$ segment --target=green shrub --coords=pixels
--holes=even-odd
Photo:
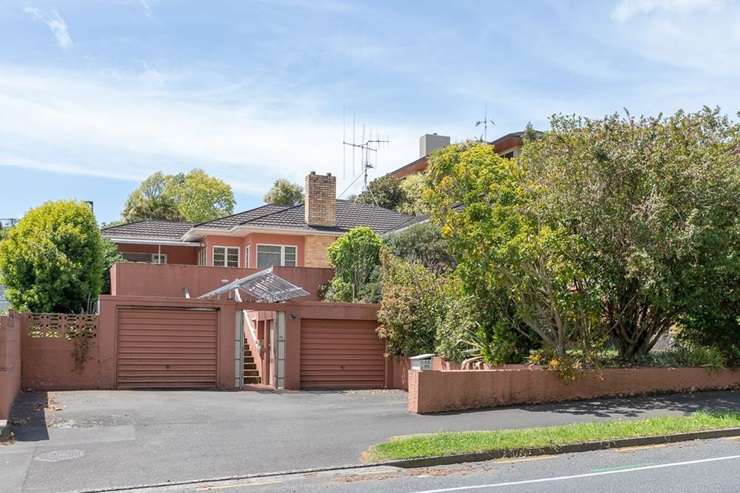
[[[330,301],[349,302],[374,303],[378,301],[380,296],[379,278],[380,274],[380,251],[382,244],[380,237],[367,227],[358,227],[352,229],[329,246],[328,251],[329,260],[335,268],[335,276],[332,280],[326,294],[326,299]]]
[[[103,281],[103,242],[92,209],[85,202],[59,201],[46,203],[28,212],[0,244],[0,276],[6,287],[6,296],[12,307],[18,311],[79,313],[90,311],[100,292]]]
[[[432,223],[426,222],[413,225],[398,232],[389,234],[386,239],[386,243],[394,254],[410,262],[417,262],[436,273],[449,272],[455,268],[455,260],[451,253],[449,243],[442,235],[439,227]]]

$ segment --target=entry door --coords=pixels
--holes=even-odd
[[[153,388],[215,388],[217,383],[217,341],[218,311],[210,310],[171,308],[123,308],[118,311],[117,382],[118,389]]]

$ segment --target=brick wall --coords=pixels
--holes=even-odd
[[[336,225],[336,178],[330,174],[324,175],[318,175],[313,171],[305,178],[305,221],[308,225],[331,227]]]
[[[331,236],[305,236],[305,246],[304,267],[318,267],[327,268],[331,266],[328,260],[327,248],[335,241],[337,237]]]

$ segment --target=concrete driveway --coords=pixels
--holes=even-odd
[[[549,425],[612,418],[632,418],[658,414],[684,414],[700,409],[740,409],[740,393],[722,392],[572,403],[555,406],[533,406],[430,416],[409,415],[405,410],[406,394],[399,391],[313,392],[86,391],[23,394],[14,409],[16,444],[0,446],[0,476],[3,480],[2,491],[69,491],[130,486],[360,463],[361,452],[372,444],[395,435],[446,430],[472,430]]]

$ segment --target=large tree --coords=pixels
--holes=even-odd
[[[85,202],[59,201],[46,203],[28,212],[0,244],[0,280],[6,287],[5,295],[15,309],[20,311],[78,313],[88,312],[96,300],[103,282],[103,242],[92,209]]]
[[[294,206],[302,203],[304,199],[303,193],[303,189],[300,185],[292,183],[285,179],[278,179],[264,197],[264,201],[269,204],[284,206]]]
[[[200,169],[195,169],[186,174],[168,175],[157,172],[146,178],[137,189],[130,194],[121,216],[127,222],[152,219],[175,221],[201,222],[232,214],[235,202],[231,187],[220,179],[210,176]]]
[[[360,203],[372,204],[389,209],[398,210],[406,201],[406,194],[401,185],[401,180],[390,175],[385,175],[371,181],[368,185],[367,189],[357,196],[354,201]]]
[[[651,118],[613,115],[597,120],[568,116],[556,116],[551,119],[551,131],[525,145],[520,160],[539,194],[535,208],[541,220],[554,226],[577,238],[580,251],[576,258],[579,270],[598,285],[603,306],[602,316],[616,341],[623,358],[630,360],[649,351],[660,337],[683,317],[687,323],[723,323],[722,330],[737,333],[737,292],[740,255],[738,244],[740,181],[740,126],[715,110],[706,109],[694,114],[677,113],[669,117],[660,116]]]

